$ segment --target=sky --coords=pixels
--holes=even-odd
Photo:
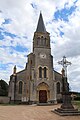
[[[14,65],[18,66],[17,67],[17,71],[23,70],[25,67],[27,60],[27,56],[31,51],[32,53],[32,48],[33,36],[36,29],[40,12],[41,11],[43,16],[44,22],[46,29],[50,34],[51,46],[51,53],[53,56],[54,69],[59,72],[61,73],[62,66],[58,64],[58,61],[62,60],[63,56],[65,55],[68,61],[72,63],[69,67],[68,65],[67,71],[68,81],[70,85],[70,89],[73,91],[77,91],[80,92],[80,0],[31,0],[0,0],[0,79],[1,79],[5,80],[8,84],[10,75],[12,74]]]

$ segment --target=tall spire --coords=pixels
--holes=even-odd
[[[40,14],[37,27],[36,32],[46,32],[46,30],[43,19],[41,12],[40,13]]]

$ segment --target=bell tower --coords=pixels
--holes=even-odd
[[[46,30],[43,19],[41,12],[40,14],[37,26],[37,28],[34,34],[33,43],[33,52],[35,48],[45,48],[50,49],[50,38],[49,34]]]
[[[41,12],[40,14],[36,30],[34,34],[33,41],[33,53],[35,57],[35,82],[34,82],[36,87],[38,91],[36,94],[37,98],[39,102],[47,102],[51,100],[53,100],[53,56],[51,54],[50,39],[50,35],[46,30],[43,19],[42,14]],[[44,97],[43,98],[39,95],[42,95],[42,93]],[[44,99],[45,97],[45,101]]]

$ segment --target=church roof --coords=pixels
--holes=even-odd
[[[37,27],[36,32],[46,32],[46,30],[43,19],[41,12],[40,14]]]

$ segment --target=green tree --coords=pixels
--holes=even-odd
[[[0,80],[0,96],[8,96],[8,87],[9,87],[7,83],[3,80]]]

